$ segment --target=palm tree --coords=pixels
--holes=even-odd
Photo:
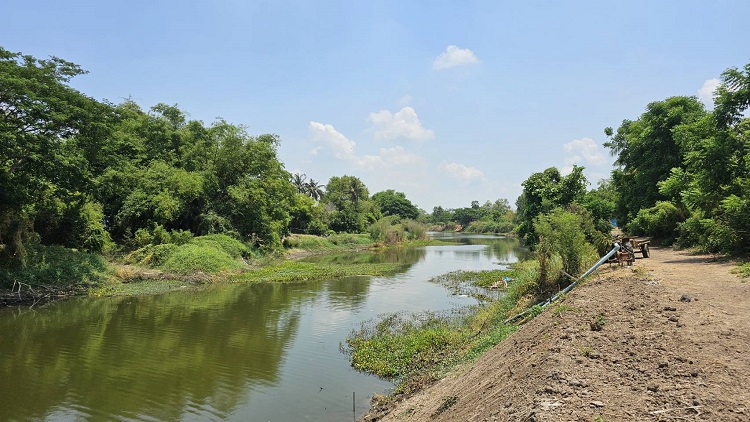
[[[356,177],[352,177],[349,182],[349,185],[347,189],[349,195],[351,199],[355,206],[357,205],[359,201],[363,196],[367,197],[367,192],[366,188],[362,182]]]
[[[320,200],[324,193],[325,185],[318,184],[318,182],[311,178],[305,185],[305,191],[310,197],[316,201]]]
[[[306,193],[307,190],[305,181],[306,179],[306,174],[294,173],[291,178],[291,182],[294,184],[298,191],[298,193]]]

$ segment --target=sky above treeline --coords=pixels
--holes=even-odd
[[[747,30],[750,1],[466,1],[172,1],[64,1],[4,0],[0,6],[0,45],[9,50],[44,58],[54,55],[78,64],[91,73],[72,79],[71,85],[93,98],[118,103],[129,97],[146,110],[158,103],[176,104],[190,116],[209,125],[219,117],[247,127],[249,134],[276,133],[282,138],[278,153],[288,171],[301,173],[324,184],[332,176],[355,175],[374,193],[388,188],[403,192],[419,207],[429,212],[437,205],[451,209],[503,198],[514,204],[528,175],[555,166],[565,173],[575,164],[585,166],[591,189],[611,172],[613,159],[603,146],[605,126],[618,127],[623,119],[637,119],[648,103],[678,95],[697,96],[712,109],[712,92],[723,70],[750,63],[750,37]]]

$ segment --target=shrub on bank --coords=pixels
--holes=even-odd
[[[674,240],[674,238],[678,224],[683,220],[679,209],[671,203],[666,201],[658,201],[655,206],[647,209],[641,209],[637,214],[636,218],[631,221],[627,227],[628,231],[635,235],[648,235],[667,240]]]
[[[212,234],[194,238],[188,243],[195,245],[212,247],[223,251],[233,258],[238,258],[248,256],[252,250],[249,247],[240,241],[230,236],[222,234]]]
[[[125,263],[138,265],[181,273],[193,271],[200,271],[210,273],[241,268],[244,265],[240,262],[241,258],[249,256],[252,252],[250,248],[240,241],[227,235],[215,234],[197,237],[188,236],[183,233],[173,233],[172,239],[180,241],[188,240],[188,243],[178,244],[173,243],[149,244],[132,252],[125,257]]]
[[[340,234],[334,234],[327,237],[328,241],[332,243],[337,246],[353,247],[360,246],[366,246],[372,244],[372,241],[367,234],[360,234],[342,233]]]
[[[213,273],[241,268],[243,264],[236,260],[224,250],[211,244],[187,244],[178,247],[172,251],[163,263],[157,267],[164,270],[180,273],[185,272],[200,271],[208,273]]]
[[[9,289],[13,287],[14,282],[21,283],[34,287],[39,286],[47,286],[61,289],[90,287],[107,281],[112,276],[113,271],[102,255],[81,252],[60,246],[28,245],[26,265],[10,269],[0,268],[0,287]]]

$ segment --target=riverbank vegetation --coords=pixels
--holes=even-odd
[[[547,274],[560,260],[563,271],[571,273],[607,247],[612,218],[628,233],[654,236],[707,251],[740,254],[750,252],[750,141],[745,111],[750,105],[750,68],[725,70],[715,96],[716,108],[709,112],[695,97],[674,97],[652,103],[637,120],[624,120],[616,132],[607,127],[607,147],[617,157],[611,179],[590,191],[581,166],[564,175],[554,167],[531,175],[525,182],[514,212],[505,198],[454,209],[434,207],[431,214],[418,209],[403,193],[390,189],[373,194],[356,175],[333,176],[324,184],[302,174],[290,174],[278,158],[279,137],[272,134],[250,135],[245,128],[220,119],[210,124],[190,119],[177,105],[158,104],[146,110],[129,98],[118,104],[92,99],[68,85],[71,79],[86,72],[78,65],[58,58],[40,59],[0,49],[0,112],[0,266],[4,275],[1,288],[10,289],[19,282],[31,286],[87,286],[113,278],[112,264],[125,264],[177,274],[196,272],[215,274],[240,272],[289,250],[330,250],[426,241],[426,228],[481,233],[515,233],[536,253],[546,290],[553,290],[561,281],[549,282]],[[587,258],[572,262],[571,248],[585,248],[574,253]],[[72,259],[55,259],[63,254],[64,247]],[[69,262],[90,262],[73,268]]]
[[[438,379],[449,369],[460,363],[474,359],[515,331],[517,326],[503,323],[506,319],[532,303],[537,294],[538,263],[531,261],[525,261],[508,270],[470,272],[458,271],[438,277],[432,280],[455,290],[459,285],[464,292],[467,288],[483,286],[502,289],[503,294],[496,298],[474,289],[475,295],[481,301],[478,305],[442,313],[429,312],[413,314],[395,313],[365,322],[360,328],[353,331],[342,346],[342,350],[349,354],[354,368],[396,381],[396,395],[413,392]],[[510,282],[503,282],[504,277],[511,278]]]

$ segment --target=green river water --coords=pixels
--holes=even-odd
[[[461,246],[432,246],[394,251],[386,254],[352,255],[316,258],[323,260],[394,260],[411,264],[408,270],[391,277],[355,277],[284,284],[235,284],[150,296],[65,300],[36,308],[0,309],[0,421],[140,420],[147,421],[203,420],[270,421],[349,421],[367,411],[372,394],[388,392],[391,383],[350,369],[348,357],[339,351],[339,343],[362,322],[385,312],[446,310],[475,303],[473,298],[452,295],[444,288],[427,280],[454,270],[498,269],[498,264],[514,262],[522,252],[515,240],[489,236],[463,236]]]

